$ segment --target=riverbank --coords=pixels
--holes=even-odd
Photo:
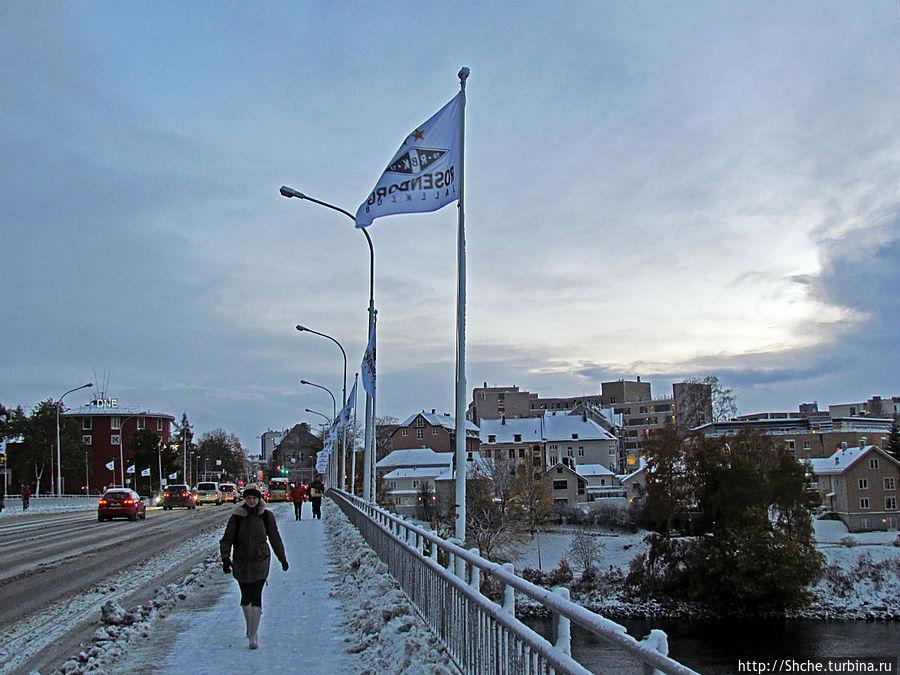
[[[779,614],[779,618],[792,619],[886,621],[900,621],[900,598],[895,590],[900,586],[900,549],[897,532],[870,532],[850,534],[841,522],[819,520],[814,523],[817,548],[827,560],[821,578],[809,590],[813,599],[808,607]],[[596,529],[590,531],[603,548],[600,563],[605,583],[590,591],[579,591],[576,583],[572,589],[572,600],[612,620],[664,618],[679,619],[696,619],[715,618],[705,607],[684,602],[637,601],[625,597],[621,583],[633,558],[646,550],[645,533],[625,534]],[[559,527],[543,534],[523,548],[515,563],[519,573],[524,568],[538,569],[538,559],[542,571],[551,572],[566,555],[577,527]],[[541,616],[543,611],[524,602],[516,603],[519,616]]]

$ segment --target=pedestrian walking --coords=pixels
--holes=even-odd
[[[262,591],[268,577],[270,558],[270,547],[280,562],[283,570],[287,571],[289,566],[274,514],[268,509],[258,485],[250,484],[243,491],[243,502],[236,505],[233,509],[220,543],[223,572],[232,574],[238,583],[241,591],[240,603],[245,617],[246,631],[250,649],[258,649],[258,631],[262,610]]]
[[[308,491],[309,499],[312,506],[313,518],[321,519],[321,503],[325,488],[323,483],[321,474],[316,474],[315,479],[310,483]]]
[[[22,484],[21,494],[23,511],[27,510],[29,506],[31,495],[32,494],[30,488],[28,484]]]
[[[301,483],[297,483],[292,489],[289,496],[290,501],[294,503],[295,519],[298,521],[302,519],[302,504],[307,500],[307,491],[305,486]]]

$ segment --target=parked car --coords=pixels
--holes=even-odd
[[[219,506],[223,501],[223,498],[218,483],[214,482],[199,482],[197,485],[197,505],[205,503],[214,503]]]
[[[98,501],[98,521],[110,520],[117,517],[126,518],[133,520],[146,519],[146,505],[135,491],[123,488],[114,488],[106,491]]]
[[[189,509],[196,509],[195,495],[187,485],[181,484],[179,485],[171,485],[167,486],[162,496],[161,504],[164,510],[170,510],[175,507],[185,507]]]
[[[219,486],[224,501],[236,502],[238,498],[237,487],[234,483],[220,483]]]

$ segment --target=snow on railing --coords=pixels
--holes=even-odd
[[[481,557],[476,549],[467,550],[454,540],[446,540],[374,505],[339,490],[331,489],[328,493],[387,567],[423,619],[442,643],[459,669],[465,673],[557,673],[589,675],[590,671],[571,657],[570,623],[574,622],[598,638],[614,645],[642,664],[646,673],[697,674],[669,657],[667,638],[662,630],[654,630],[642,642],[627,634],[625,627],[571,602],[567,588],[558,588],[550,591],[517,576],[511,563],[499,564]],[[555,643],[551,643],[514,617],[516,591],[549,609],[554,618]],[[481,574],[486,574],[503,585],[502,603],[498,604],[481,593]]]

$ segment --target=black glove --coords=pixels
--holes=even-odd
[[[288,561],[287,560],[283,560],[285,561],[282,561],[282,567],[283,571],[288,571],[289,567]]]
[[[232,567],[230,559],[226,558],[222,560],[223,573],[227,574],[231,573]]]

